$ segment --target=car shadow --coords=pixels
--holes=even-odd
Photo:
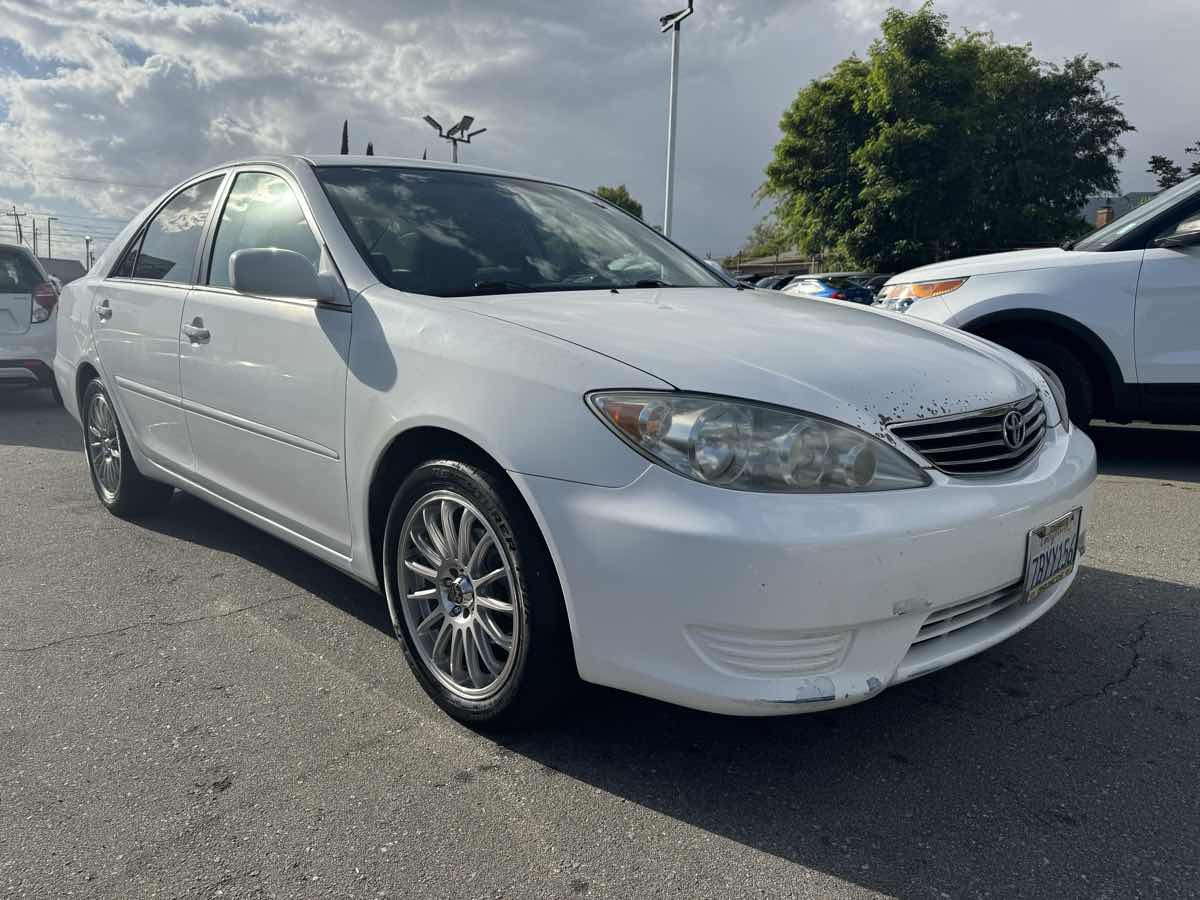
[[[34,448],[57,450],[82,450],[82,441],[78,425],[56,402],[48,389],[34,389],[21,386],[0,386],[0,446],[24,446]]]
[[[1097,449],[1099,471],[1103,474],[1177,481],[1200,482],[1200,427],[1158,427],[1146,425],[1120,425],[1095,423],[1088,429]]]
[[[153,532],[237,556],[277,575],[316,597],[389,636],[394,634],[383,596],[304,552],[201,500],[177,491],[166,511],[137,521],[140,526]]]
[[[1200,730],[1193,689],[1180,682],[1200,637],[1200,589],[1088,569],[1061,606],[1015,638],[960,664],[892,689],[859,706],[790,718],[740,719],[703,714],[611,691],[589,690],[575,714],[556,727],[500,739],[507,747],[556,772],[704,831],[892,896],[1138,896],[1146,873],[1128,860],[1161,861],[1165,869],[1195,867],[1195,840],[1200,828],[1194,765]]]

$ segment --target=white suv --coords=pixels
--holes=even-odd
[[[1115,421],[1145,420],[1167,423],[1200,423],[1200,179],[1199,175],[1159,194],[1148,203],[1075,243],[1058,248],[1018,251],[947,261],[904,272],[890,279],[876,305],[954,327],[988,338],[1052,369],[1064,384],[1072,419],[1084,424],[1094,417]]]
[[[14,384],[50,388],[58,400],[58,393],[52,371],[55,348],[55,312],[59,297],[59,291],[34,254],[21,245],[0,244],[0,384]]]

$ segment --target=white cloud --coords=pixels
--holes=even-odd
[[[84,229],[90,216],[126,217],[153,195],[154,190],[213,162],[253,152],[336,152],[342,118],[349,118],[354,149],[371,140],[383,154],[443,157],[447,151],[420,119],[427,111],[448,122],[469,111],[489,132],[463,153],[467,161],[547,175],[586,187],[625,181],[653,221],[661,215],[668,38],[658,33],[656,18],[674,5],[672,0],[503,0],[433,4],[425,0],[351,0],[319,5],[299,0],[230,0],[214,3],[165,4],[143,0],[0,0],[5,42],[0,40],[0,199],[36,210],[65,212],[75,217],[61,230]],[[730,251],[762,213],[751,200],[776,137],[778,117],[799,87],[872,39],[886,5],[915,6],[914,0],[698,0],[696,15],[683,26],[677,235],[698,251]],[[1130,143],[1131,188],[1148,152],[1176,152],[1195,138],[1161,99],[1164,84],[1185,92],[1194,52],[1187,38],[1200,22],[1191,0],[1160,0],[1109,16],[1081,16],[1075,2],[946,0],[953,26],[992,27],[1003,40],[1032,41],[1037,54],[1054,59],[1084,50],[1126,64],[1110,80],[1140,130]]]

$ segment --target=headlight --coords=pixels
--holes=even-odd
[[[874,305],[891,311],[905,312],[917,300],[940,296],[950,293],[962,286],[969,279],[965,278],[947,279],[934,281],[887,285],[879,293]]]
[[[924,471],[897,450],[862,431],[818,417],[739,400],[668,392],[638,392],[616,391],[589,393],[586,401],[608,427],[643,456],[680,474],[707,484],[744,491],[799,493],[820,493],[891,490],[926,486],[932,482]]]
[[[1050,391],[1056,405],[1059,419],[1065,430],[1070,432],[1070,421],[1065,390],[1060,378],[1048,367],[1041,363],[1029,359],[1030,364],[1036,368],[1043,377]]]

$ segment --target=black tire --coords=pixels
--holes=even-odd
[[[1095,412],[1095,391],[1092,379],[1083,363],[1074,353],[1055,340],[1033,336],[1017,336],[1001,341],[1005,346],[1030,360],[1043,364],[1058,376],[1064,388],[1071,421],[1082,428],[1087,428]]]
[[[455,719],[475,728],[501,729],[531,725],[554,716],[579,683],[562,591],[546,545],[529,511],[511,486],[481,467],[458,460],[446,459],[427,461],[416,468],[398,488],[390,509],[384,536],[384,584],[393,624],[415,677],[434,702]],[[407,520],[430,496],[444,491],[469,501],[504,546],[515,586],[513,629],[522,629],[508,656],[513,658],[494,694],[481,699],[465,698],[451,691],[434,673],[420,651],[402,605],[404,588],[400,579],[401,541]],[[437,655],[437,640],[431,653]]]
[[[92,484],[98,498],[108,511],[121,518],[139,518],[159,511],[167,505],[173,493],[171,486],[147,478],[137,469],[111,399],[99,378],[94,378],[86,385],[81,398],[80,417],[83,424],[84,448]],[[92,413],[94,406],[103,403],[112,417],[116,441],[109,439],[105,442],[110,455],[117,460],[115,485],[105,486],[97,470],[100,465],[96,451],[96,434],[93,429]]]

